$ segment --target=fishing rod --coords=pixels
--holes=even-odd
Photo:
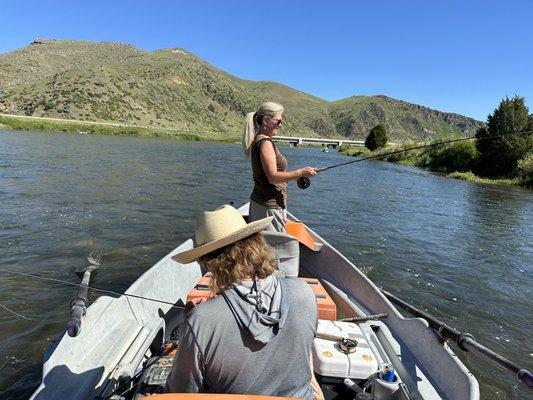
[[[418,149],[433,147],[446,144],[470,140],[485,140],[492,139],[506,135],[520,133],[524,134],[529,133],[533,133],[533,131],[515,131],[517,132],[512,132],[495,135],[479,138],[473,136],[465,138],[453,139],[445,141],[427,144],[403,149],[372,156],[370,156],[330,166],[314,169],[317,173],[326,171],[327,170],[355,163],[373,159],[377,159],[396,154]],[[297,181],[297,186],[301,189],[307,189],[311,183],[310,178],[306,177],[300,177]]]
[[[426,320],[431,327],[438,333],[440,337],[446,340],[450,339],[457,343],[460,349],[464,351],[472,351],[482,356],[501,367],[515,374],[517,378],[529,388],[533,389],[533,374],[527,370],[515,364],[504,357],[477,342],[471,334],[467,333],[463,333],[434,317],[428,313],[418,309],[388,292],[382,289],[381,292],[393,303],[403,308],[416,317],[420,317]]]

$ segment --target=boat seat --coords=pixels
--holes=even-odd
[[[299,257],[300,253],[298,240],[291,236],[283,233],[272,231],[263,231],[261,234],[269,245],[274,249],[275,255],[278,262],[278,268],[281,272],[281,277],[297,277],[299,273]]]
[[[319,319],[328,320],[336,320],[337,316],[337,309],[335,303],[318,279],[312,278],[296,278],[302,280],[303,280],[310,286],[314,293],[317,305],[317,311]],[[187,297],[187,302],[197,299],[204,299],[208,300],[214,297],[214,293],[211,292],[210,287],[210,282],[212,275],[210,272],[204,275],[190,291]]]
[[[286,233],[291,236],[298,240],[298,242],[314,252],[320,252],[324,244],[316,242],[303,223],[298,221],[286,220]]]
[[[318,279],[312,278],[298,278],[303,280],[310,286],[314,293],[317,304],[318,318],[324,320],[337,320],[337,308],[335,303]]]

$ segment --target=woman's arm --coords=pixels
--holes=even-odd
[[[277,171],[276,154],[273,144],[266,139],[260,147],[261,162],[267,178],[271,184],[276,184],[292,180],[296,180],[303,176],[308,177],[316,175],[316,170],[310,166],[291,171]]]

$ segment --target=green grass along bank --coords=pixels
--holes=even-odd
[[[520,175],[514,179],[500,178],[487,178],[478,176],[469,170],[476,160],[477,154],[474,141],[456,142],[452,145],[445,145],[406,151],[386,156],[383,154],[428,144],[421,142],[409,142],[394,146],[389,146],[372,152],[366,148],[344,145],[339,148],[339,152],[349,156],[359,157],[363,158],[384,155],[380,160],[424,168],[437,172],[442,173],[451,178],[482,184],[490,184],[510,187],[533,188],[532,182],[533,168],[533,154],[529,155],[519,163]],[[438,141],[450,140],[450,137],[438,139]]]
[[[67,133],[82,133],[108,135],[121,135],[142,137],[165,138],[179,140],[198,141],[241,142],[241,132],[235,134],[210,131],[188,131],[159,127],[152,127],[131,125],[115,122],[86,121],[43,117],[3,114],[0,113],[0,130],[39,131],[56,133],[60,132]],[[321,144],[304,144],[301,146],[317,147],[321,146]],[[289,144],[280,143],[281,147]]]
[[[11,130],[57,132],[86,133],[108,135],[123,135],[141,137],[148,137],[198,141],[202,140],[209,141],[224,141],[231,142],[240,140],[240,135],[222,134],[224,133],[205,131],[201,132],[176,130],[164,128],[156,128],[115,123],[111,123],[74,120],[64,120],[56,118],[32,117],[0,114],[0,129]]]

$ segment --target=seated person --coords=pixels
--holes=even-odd
[[[276,268],[276,262],[266,241],[257,233],[269,227],[272,216],[247,224],[237,210],[230,206],[224,205],[211,212],[205,212],[201,215],[196,233],[196,247],[173,256],[174,260],[184,264],[197,261],[212,273],[211,288],[218,296],[195,307],[187,314],[181,329],[178,349],[166,386],[168,392],[203,392],[249,394],[295,397],[313,399],[311,384],[312,372],[310,361],[311,348],[317,327],[317,311],[315,297],[308,284],[298,279],[280,279],[272,275]]]

